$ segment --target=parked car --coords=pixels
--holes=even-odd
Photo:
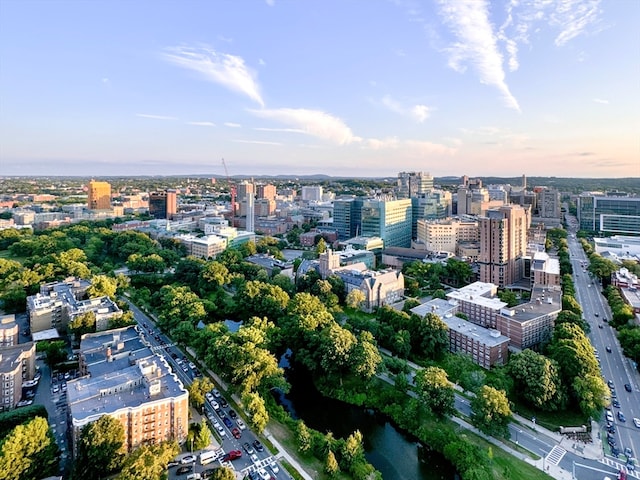
[[[180,467],[176,470],[176,474],[179,475],[183,475],[189,473],[193,471],[193,466],[191,465],[185,465]]]
[[[273,471],[273,473],[277,475],[278,474],[280,470],[276,462],[272,460],[271,460],[269,464],[269,468]]]
[[[186,464],[195,463],[197,459],[198,458],[194,455],[190,455],[192,454],[184,456],[180,460],[181,464],[185,465]]]
[[[237,418],[236,421],[237,426],[242,430],[245,430],[246,428],[246,426],[244,422],[239,418]]]
[[[223,456],[222,461],[222,462],[226,462],[235,460],[241,457],[242,457],[242,452],[239,450],[231,450]]]
[[[610,389],[614,389],[615,387],[613,381],[609,380],[608,380],[607,384]]]
[[[634,425],[638,428],[640,428],[640,418],[634,417],[633,420]]]
[[[218,398],[222,397],[221,396],[220,392],[216,389],[213,389],[211,393],[212,393],[214,397]]]
[[[201,480],[202,478],[201,474],[196,472],[197,473],[190,473],[186,478],[186,480]]]
[[[221,397],[220,400],[220,404],[222,408],[227,408],[229,406],[227,402],[224,398]]]
[[[231,420],[227,417],[224,417],[223,420],[224,423],[227,428],[233,428],[233,424]]]
[[[263,446],[259,440],[255,440],[253,443],[253,447],[259,452],[263,452],[264,451],[264,447]]]
[[[213,395],[209,392],[208,391],[205,395],[206,399],[210,402],[214,402],[215,401]]]
[[[231,431],[232,435],[237,439],[240,439],[242,435],[239,429],[237,428],[233,428]]]
[[[214,400],[210,400],[210,402],[214,410],[218,411],[220,408],[219,404]]]
[[[632,392],[632,388],[631,384],[628,383],[624,385],[625,390],[628,392]]]
[[[180,462],[176,460],[174,460],[167,463],[167,469],[177,466],[181,463]]]
[[[266,480],[270,480],[271,478],[271,477],[264,468],[262,468],[258,470],[258,473],[261,479]]]
[[[620,402],[616,399],[615,398],[612,402],[613,407],[617,408],[621,408]]]
[[[232,409],[231,408],[228,412],[228,415],[233,419],[237,418],[237,413]]]

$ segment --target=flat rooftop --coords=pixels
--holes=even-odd
[[[500,315],[522,323],[532,320],[545,315],[559,313],[562,309],[562,291],[560,287],[546,286],[548,287],[536,286],[532,289],[531,296],[531,302],[510,308],[504,308],[500,311]]]
[[[462,319],[449,314],[441,319],[446,323],[450,330],[458,332],[477,341],[482,344],[491,347],[497,346],[509,342],[510,340],[507,336],[503,335],[497,330],[485,328]]]
[[[423,317],[428,313],[434,313],[443,318],[446,314],[453,313],[457,308],[457,304],[452,304],[450,300],[447,300],[436,298],[422,304],[411,309],[411,312],[420,316]]]
[[[153,375],[144,375],[138,363],[124,368],[117,368],[113,371],[96,376],[88,376],[72,380],[67,383],[67,396],[70,412],[73,419],[80,422],[88,417],[105,414],[112,414],[119,410],[139,407],[144,404],[170,398],[175,398],[188,394],[180,381],[170,368],[164,359],[158,355],[151,355],[146,361],[155,365],[155,371]],[[154,394],[150,393],[149,382],[159,382],[159,390]]]
[[[477,305],[493,309],[498,310],[506,306],[507,302],[502,302],[499,298],[487,296],[492,294],[497,291],[497,286],[491,283],[479,282],[475,282],[457,290],[452,291],[446,294],[447,297],[462,302],[473,303]]]

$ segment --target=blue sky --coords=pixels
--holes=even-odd
[[[0,0],[0,174],[18,175],[43,174],[113,175],[118,174],[225,174],[220,158],[225,158],[231,175],[314,174],[361,176],[384,176],[417,169],[437,175],[551,175],[567,177],[640,177],[640,0],[427,1],[347,0],[110,1]]]

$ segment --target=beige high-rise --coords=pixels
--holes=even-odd
[[[90,210],[106,210],[111,208],[111,186],[108,182],[96,181],[92,179],[88,185],[88,201],[87,208]]]
[[[506,205],[496,210],[487,211],[487,216],[479,218],[480,236],[480,251],[478,259],[480,277],[480,281],[494,284],[501,288],[512,284],[523,278],[524,270],[523,258],[526,254],[527,240],[527,231],[530,224],[530,217],[529,210],[517,205]]]

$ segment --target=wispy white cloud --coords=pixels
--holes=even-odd
[[[264,102],[260,93],[260,89],[253,71],[248,68],[241,57],[224,53],[219,53],[210,48],[172,47],[166,49],[163,56],[169,62],[189,70],[195,71],[203,75],[206,79],[238,93],[245,95],[262,106],[264,106]]]
[[[203,121],[191,121],[186,123],[189,125],[210,127],[214,127],[216,126],[213,122]]]
[[[406,106],[389,95],[385,95],[380,101],[373,103],[378,103],[393,112],[403,115],[409,116],[421,123],[425,121],[430,116],[432,109],[426,105],[418,104],[411,106]]]
[[[603,104],[609,104],[609,101],[604,99],[595,98],[592,100],[596,103]]]
[[[177,118],[176,117],[150,114],[137,113],[136,116],[142,118],[146,118],[158,120],[177,120]]]
[[[265,63],[264,59],[260,58],[258,61],[258,63],[260,66],[264,66],[266,65],[266,61]]]
[[[224,125],[231,128],[240,128],[241,126],[241,124],[230,122],[224,122]]]
[[[403,150],[406,154],[417,155],[437,154],[442,155],[454,155],[458,149],[444,145],[425,141],[409,140],[401,140],[396,137],[389,137],[382,139],[371,138],[364,140],[363,147],[373,150]]]
[[[556,3],[556,8],[551,17],[551,24],[559,27],[561,31],[555,39],[555,45],[562,46],[585,31],[587,27],[597,21],[600,10],[599,5],[601,0],[561,0]]]
[[[265,2],[268,6],[272,7],[275,6],[275,0],[265,0]]]
[[[267,141],[249,140],[233,140],[233,142],[240,143],[250,144],[269,145],[279,146],[283,145],[282,143],[278,142]]]
[[[277,109],[248,110],[257,117],[276,121],[288,125],[309,135],[341,145],[348,144],[362,140],[355,136],[349,127],[340,119],[325,112],[316,110],[304,109],[281,108]]]
[[[468,63],[476,70],[482,83],[493,86],[499,90],[507,107],[521,111],[517,101],[510,91],[505,79],[505,74],[502,66],[503,58],[497,46],[497,37],[488,18],[488,3],[483,0],[439,0],[440,14],[458,40],[446,48],[449,55],[449,66],[459,72],[464,72]]]
[[[257,131],[275,132],[296,133],[306,133],[305,131],[301,129],[287,128],[273,128],[261,127],[257,127],[253,129]]]

